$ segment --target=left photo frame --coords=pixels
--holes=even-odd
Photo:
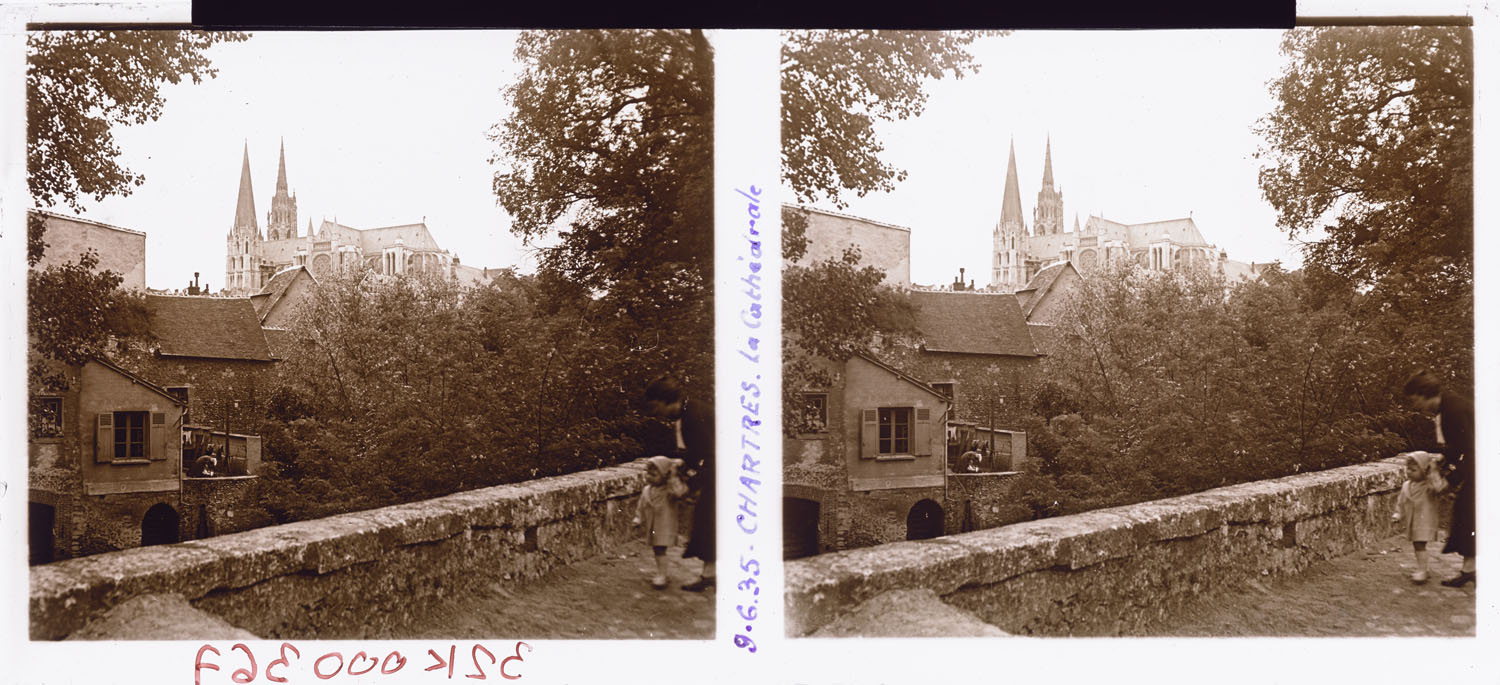
[[[8,380],[27,419],[6,437],[29,456],[8,474],[7,519],[26,522],[10,555],[22,578],[12,641],[202,641],[196,673],[270,662],[315,676],[420,670],[517,673],[540,641],[658,641],[711,650],[717,634],[716,512],[715,419],[715,213],[716,37],[702,30],[376,31],[205,31],[135,25],[27,24],[12,75],[24,83],[24,162],[6,180],[29,200],[4,204],[12,238],[5,268],[18,311]],[[380,641],[352,656],[319,648],[327,641]]]

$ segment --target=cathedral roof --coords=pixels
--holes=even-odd
[[[1018,356],[1038,356],[1028,327],[1015,295],[961,292],[912,291],[910,295],[915,309],[916,327],[925,338],[924,346],[927,351]]]
[[[361,244],[366,253],[377,252],[386,247],[393,246],[398,238],[402,240],[405,247],[414,250],[436,250],[440,249],[424,223],[417,223],[364,229],[360,232]]]
[[[236,212],[233,226],[235,229],[248,228],[255,229],[258,233],[258,226],[254,204],[248,153],[248,143],[245,144],[242,166],[242,172],[238,195]]]
[[[1013,140],[1010,146],[1000,222],[1003,225],[1010,223],[1025,226],[1021,207],[1021,201],[1018,184],[1017,171]]]
[[[161,356],[207,358],[212,359],[270,361],[270,357],[257,313],[249,298],[237,298],[147,295],[146,302],[149,330],[157,339]]]
[[[1128,228],[1132,247],[1144,247],[1166,235],[1170,240],[1178,245],[1204,247],[1209,246],[1193,220],[1189,218],[1178,219],[1130,225]]]

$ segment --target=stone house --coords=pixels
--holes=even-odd
[[[856,247],[860,250],[861,266],[873,266],[886,273],[885,284],[899,288],[911,288],[911,266],[910,257],[911,229],[835,212],[798,206],[784,205],[785,210],[799,214],[806,219],[807,253],[791,265],[805,266],[832,258],[839,259],[847,248]]]
[[[145,289],[145,233],[86,219],[33,209],[29,211],[30,215],[43,218],[45,223],[44,241],[48,244],[41,259],[34,268],[44,269],[50,266],[74,261],[88,250],[93,249],[99,257],[99,270],[111,270],[121,275],[120,289],[141,291]]]
[[[809,415],[805,431],[783,439],[785,531],[784,546],[789,557],[901,540],[934,537],[944,533],[943,510],[945,483],[945,427],[949,400],[925,383],[871,356],[855,355],[841,365],[827,363],[834,384],[803,395]]]
[[[1058,340],[1055,326],[1059,323],[1068,301],[1075,295],[1082,282],[1082,276],[1071,262],[1060,262],[1041,269],[1028,283],[1025,288],[1016,292],[1015,296],[1031,332],[1033,340],[1038,352],[1049,354],[1054,350]]]
[[[145,545],[178,542],[181,538],[181,428],[185,403],[164,388],[110,361],[95,358],[79,367],[65,368],[66,388],[54,394],[39,392],[36,401],[42,420],[33,420],[28,442],[30,559],[35,563]]]
[[[263,328],[285,330],[293,321],[299,308],[317,285],[317,280],[305,266],[292,266],[274,274],[262,290],[249,298]]]
[[[1018,423],[1025,414],[1024,405],[1039,377],[1041,356],[1032,340],[1032,333],[1016,297],[1010,293],[914,291],[910,293],[921,342],[912,347],[892,351],[886,360],[914,377],[922,379],[953,402],[952,420],[971,422],[977,426],[1014,430],[1022,428]]]

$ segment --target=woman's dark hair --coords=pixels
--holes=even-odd
[[[1437,378],[1430,372],[1426,370],[1422,370],[1413,375],[1404,386],[1404,394],[1409,396],[1434,397],[1441,393],[1441,385]]]
[[[682,399],[684,392],[678,380],[670,374],[664,374],[651,381],[645,391],[645,398],[649,401],[656,401],[669,404]]]

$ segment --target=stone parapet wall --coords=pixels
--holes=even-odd
[[[1296,573],[1315,561],[1346,554],[1390,533],[1389,519],[1404,474],[1400,457],[1365,464],[1216,489],[1190,495],[922,541],[900,542],[787,562],[785,588],[788,635],[808,635],[877,596],[896,590],[931,590],[946,602],[1012,634],[1065,635],[1120,635],[1203,593],[1234,590],[1255,577]]]
[[[643,482],[644,463],[638,463],[459,493],[440,498],[176,544],[127,550],[33,567],[30,572],[30,628],[32,640],[62,639],[122,602],[147,594],[179,594],[201,608],[263,638],[358,639],[402,623],[411,607],[455,595],[498,576],[519,581],[589,556],[630,537],[634,503]]]

